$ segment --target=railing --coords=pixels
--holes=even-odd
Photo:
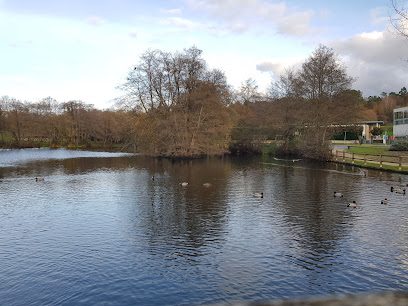
[[[379,168],[383,168],[383,165],[398,167],[398,170],[403,170],[403,168],[408,169],[408,156],[381,155],[371,154],[367,154],[349,153],[342,150],[340,151],[335,149],[335,153],[333,157],[335,161],[348,162],[355,165],[357,160],[359,164],[365,166],[369,163],[374,164],[379,166]]]

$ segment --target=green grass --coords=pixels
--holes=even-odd
[[[379,169],[390,170],[398,172],[404,171],[402,172],[408,172],[408,167],[404,166],[402,166],[401,170],[399,170],[399,166],[394,166],[386,164],[383,164],[383,166],[381,169],[379,163],[375,163],[367,162],[365,166],[364,163],[364,161],[356,160],[354,161],[354,165],[361,166],[369,168]],[[350,159],[346,158],[345,161],[346,162],[351,164],[352,163],[352,159]]]
[[[349,153],[364,154],[382,155],[386,154],[390,154],[389,151],[389,147],[384,147],[377,145],[358,145],[354,146],[350,146],[350,149],[346,151]]]

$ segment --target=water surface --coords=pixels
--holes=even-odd
[[[0,270],[2,274],[0,285],[0,299],[4,305],[96,305],[181,305],[264,300],[335,294],[408,290],[408,222],[407,197],[390,192],[390,187],[408,181],[406,176],[370,170],[365,177],[360,169],[341,165],[278,160],[271,158],[220,158],[186,161],[172,161],[125,154],[45,149],[0,150]],[[346,207],[348,200],[355,200],[359,206],[354,209]],[[343,192],[347,198],[333,198],[333,191]],[[264,192],[264,198],[253,198],[253,192]],[[384,197],[389,199],[389,205],[379,204]],[[189,182],[188,187],[180,187],[179,182]],[[208,189],[203,186],[207,182],[213,184]],[[36,183],[36,177],[45,179]]]

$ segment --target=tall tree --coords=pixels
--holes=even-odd
[[[297,72],[292,68],[286,68],[284,73],[279,76],[278,80],[272,80],[272,81],[268,89],[268,94],[271,99],[274,100],[282,98],[290,98],[302,96],[298,90],[302,87],[297,83],[301,80],[298,79]]]
[[[298,84],[301,89],[301,93],[304,98],[313,99],[332,99],[333,96],[344,90],[350,89],[352,82],[353,84],[354,79],[348,76],[345,68],[337,57],[333,50],[321,44],[306,61],[302,65],[299,75],[299,80]]]
[[[354,122],[359,112],[355,110],[364,102],[360,92],[350,90],[354,79],[347,75],[346,69],[333,50],[321,44],[302,65],[298,72],[291,69],[287,70],[277,81],[272,82],[270,90],[275,100],[281,102],[294,101],[295,107],[279,107],[287,114],[296,111],[296,116],[287,116],[290,120],[286,123],[285,134],[287,141],[291,141],[290,133],[292,133],[296,124],[302,131],[302,142],[299,142],[299,148],[304,156],[311,157],[324,158],[328,153],[328,141],[331,136],[329,128],[331,124]]]
[[[137,113],[134,132],[139,146],[144,152],[156,155],[180,157],[191,157],[206,154],[219,154],[225,152],[225,147],[232,123],[227,107],[230,99],[229,87],[224,74],[219,70],[209,70],[204,60],[201,56],[203,52],[194,46],[179,53],[172,54],[157,50],[149,50],[140,57],[140,62],[129,72],[126,83],[122,86],[126,93],[125,100],[128,107],[132,104]]]
[[[260,95],[259,91],[258,90],[258,86],[255,80],[251,78],[250,78],[241,83],[241,84],[238,95],[241,103],[245,103],[254,102],[259,99]]]

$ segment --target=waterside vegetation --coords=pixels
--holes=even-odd
[[[355,139],[362,132],[355,123],[362,120],[381,120],[387,123],[392,122],[392,111],[395,107],[408,105],[408,96],[405,87],[398,93],[383,94],[364,99],[360,91],[352,89],[354,79],[347,75],[347,69],[331,48],[320,45],[302,65],[299,69],[289,68],[277,79],[272,80],[267,93],[260,93],[254,79],[245,80],[237,91],[229,85],[223,72],[217,69],[209,69],[198,47],[192,47],[181,52],[170,53],[159,50],[148,50],[140,58],[138,63],[130,69],[125,81],[119,87],[124,93],[111,109],[102,110],[78,100],[59,102],[50,97],[34,103],[3,96],[0,100],[0,147],[7,148],[38,147],[42,146],[84,148],[107,148],[118,151],[125,150],[149,155],[176,158],[191,158],[211,155],[257,153],[298,156],[304,158],[328,160],[331,156],[331,139],[343,139],[344,134]]]

